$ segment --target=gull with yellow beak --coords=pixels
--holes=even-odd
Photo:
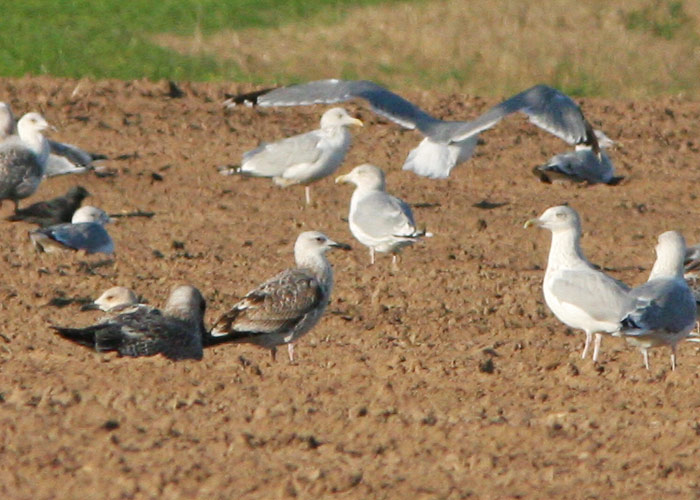
[[[528,220],[525,224],[526,228],[533,225],[550,230],[553,235],[543,285],[543,291],[546,304],[558,319],[569,327],[584,330],[586,338],[582,359],[586,357],[594,333],[596,334],[593,356],[593,362],[597,361],[603,334],[611,334],[617,332],[632,300],[628,295],[629,287],[623,283],[598,270],[586,259],[580,247],[581,225],[578,213],[571,207],[563,205],[549,208],[538,218]]]
[[[379,168],[370,164],[364,164],[354,168],[350,173],[337,177],[335,183],[350,183],[356,186],[351,198],[348,220],[351,232],[355,238],[370,249],[370,263],[374,264],[375,252],[389,252],[393,253],[392,266],[396,269],[397,253],[404,247],[412,244],[422,237],[431,237],[432,233],[417,229],[410,206],[402,200],[386,192],[385,173]]]
[[[275,183],[282,187],[298,184],[305,185],[306,204],[310,204],[310,184],[334,173],[342,163],[350,147],[351,137],[347,127],[352,125],[364,126],[360,120],[351,116],[342,108],[331,108],[322,115],[319,129],[271,143],[264,143],[257,148],[243,154],[243,163],[239,166],[218,168],[222,175],[240,175],[272,178]]]

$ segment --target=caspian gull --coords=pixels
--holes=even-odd
[[[694,327],[696,320],[696,302],[691,290],[683,277],[683,264],[686,253],[685,241],[682,235],[676,231],[668,231],[659,235],[656,250],[657,257],[647,282],[631,290],[630,294],[635,300],[632,306],[627,310],[619,333],[632,345],[638,347],[643,355],[645,367],[649,370],[648,349],[667,344],[671,349],[671,367],[675,371],[676,361],[676,347],[679,342],[685,339]]]
[[[70,328],[51,326],[62,337],[97,351],[116,351],[122,356],[140,357],[161,354],[173,360],[192,359],[198,360],[202,358],[202,339],[206,329],[203,324],[206,303],[199,290],[191,286],[179,286],[173,290],[162,312],[153,308],[128,308],[122,313],[94,325],[83,328]]]
[[[75,212],[70,223],[59,224],[34,230],[30,234],[30,238],[36,249],[40,252],[52,252],[64,249],[81,250],[89,254],[96,253],[103,253],[110,254],[114,252],[114,244],[112,238],[103,226],[111,221],[109,217],[103,210],[90,206],[84,206]]]
[[[362,122],[358,119],[350,116],[343,108],[331,108],[323,114],[320,121],[320,129],[287,138],[271,143],[265,143],[253,150],[244,153],[241,167],[221,167],[220,172],[225,175],[238,174],[256,177],[270,177],[278,185],[284,187],[300,183],[305,186],[306,204],[310,203],[310,184],[334,173],[342,163],[350,146],[351,137],[347,127],[353,125],[362,126]]]
[[[81,186],[74,186],[69,189],[65,195],[59,196],[49,200],[35,203],[25,208],[17,210],[14,214],[6,219],[14,222],[21,221],[45,227],[57,224],[71,222],[73,215],[80,206],[84,198],[91,194]]]
[[[370,260],[374,265],[375,257],[375,252],[389,252],[393,253],[392,264],[396,268],[397,253],[404,247],[412,244],[424,236],[429,237],[433,235],[417,228],[410,206],[402,200],[386,192],[385,174],[380,168],[369,164],[364,164],[354,168],[350,173],[337,177],[335,183],[350,183],[356,186],[351,198],[348,220],[351,232],[355,238],[370,249]]]
[[[313,328],[321,317],[329,301],[333,285],[333,275],[332,268],[325,256],[326,252],[333,248],[350,249],[349,245],[337,243],[318,231],[309,231],[299,234],[294,247],[296,268],[287,269],[263,283],[249,293],[216,321],[209,335],[204,341],[205,346],[229,342],[250,343],[270,349],[274,361],[278,345],[287,344],[290,362],[294,361],[294,342]]]
[[[81,307],[81,310],[100,310],[109,313],[120,312],[127,308],[140,305],[137,295],[129,288],[121,286],[114,286],[103,292],[96,300]]]
[[[418,146],[410,152],[402,168],[430,178],[447,178],[453,167],[469,159],[476,145],[479,133],[492,127],[505,117],[518,111],[527,114],[531,122],[571,144],[589,144],[598,153],[597,140],[592,128],[575,102],[568,96],[553,88],[542,84],[534,86],[507,99],[472,121],[445,121],[435,118],[405,99],[370,81],[360,81],[329,79],[245,94],[228,99],[225,104],[249,103],[264,106],[285,106],[343,102],[356,98],[365,99],[376,113],[406,128],[419,130],[425,137]]]
[[[43,177],[49,152],[48,140],[42,135],[42,131],[48,129],[49,125],[39,113],[32,112],[24,115],[17,124],[18,135],[12,135],[0,143],[0,206],[2,201],[8,199],[13,201],[15,205],[15,212],[19,207],[19,200],[31,196],[37,189]]]
[[[546,304],[558,319],[571,328],[584,330],[587,337],[581,358],[585,359],[594,333],[596,334],[592,361],[597,362],[603,332],[609,334],[616,332],[630,302],[628,295],[629,288],[623,283],[594,268],[585,257],[580,247],[581,228],[580,219],[576,211],[568,206],[556,206],[548,209],[538,218],[527,220],[525,227],[533,225],[552,231],[552,240],[543,285],[543,291]]]

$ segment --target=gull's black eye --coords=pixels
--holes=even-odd
[[[566,214],[563,212],[558,212],[556,215],[556,217],[561,219],[566,217]]]
[[[319,237],[316,237],[316,242],[317,240],[320,244],[321,243],[325,242],[325,238],[321,236],[317,236]]]

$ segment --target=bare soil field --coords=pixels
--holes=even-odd
[[[278,188],[267,180],[222,177],[214,167],[240,161],[240,154],[259,143],[316,128],[323,107],[223,110],[224,92],[253,90],[236,84],[184,84],[185,98],[169,98],[165,82],[80,81],[27,78],[0,81],[0,100],[9,101],[18,114],[38,108],[58,130],[51,136],[108,155],[115,177],[71,176],[49,179],[21,206],[57,195],[79,183],[93,194],[85,201],[113,213],[140,209],[156,212],[153,218],[123,218],[109,228],[117,247],[116,257],[37,254],[30,245],[27,224],[0,222],[0,497],[10,499],[87,498],[552,498],[700,498],[700,350],[691,342],[679,346],[679,368],[671,373],[668,348],[652,351],[650,372],[645,371],[640,354],[617,339],[604,340],[600,365],[579,358],[584,336],[568,330],[547,310],[540,291],[551,236],[545,231],[522,228],[523,222],[566,200],[580,212],[584,229],[583,247],[589,259],[632,286],[646,281],[658,233],[680,229],[692,245],[700,240],[696,189],[700,176],[700,103],[667,97],[646,101],[585,99],[580,102],[590,121],[620,143],[610,154],[623,181],[619,186],[542,185],[530,170],[568,147],[516,115],[484,134],[476,158],[454,170],[449,180],[433,181],[399,170],[406,155],[421,138],[379,118],[360,103],[346,106],[365,122],[340,172],[367,161],[386,169],[389,190],[415,206],[415,215],[436,236],[403,252],[397,274],[384,254],[370,267],[367,249],[352,239],[346,221],[351,189],[326,179],[312,186],[313,205],[305,207],[302,187]],[[99,316],[80,310],[80,301],[94,298],[111,285],[127,285],[159,307],[175,284],[190,283],[200,288],[208,301],[208,324],[256,284],[293,263],[292,246],[299,231],[315,229],[353,245],[353,252],[330,254],[337,278],[332,301],[322,322],[296,345],[297,364],[289,364],[283,350],[273,363],[267,351],[248,345],[222,345],[206,350],[203,361],[172,362],[160,356],[134,359],[95,353],[55,336],[49,325],[88,325]],[[499,100],[440,94],[407,91],[406,96],[437,116],[454,119],[474,117]],[[52,306],[56,298],[78,300],[62,307]],[[3,218],[11,213],[11,202],[0,209]]]

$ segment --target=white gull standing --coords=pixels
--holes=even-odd
[[[556,89],[542,84],[534,86],[507,99],[472,121],[444,121],[434,117],[400,96],[370,81],[328,79],[273,89],[268,89],[232,97],[225,102],[228,107],[241,103],[265,106],[285,106],[343,102],[358,98],[368,101],[373,111],[405,128],[419,130],[425,137],[419,145],[410,152],[402,168],[430,178],[447,178],[454,167],[470,158],[476,145],[479,133],[492,127],[505,117],[516,112],[524,112],[535,125],[571,144],[589,144],[597,155],[599,149],[594,131],[576,103],[569,97]]]
[[[315,231],[308,231],[300,234],[295,242],[294,254],[297,267],[286,270],[266,281],[250,292],[215,322],[209,336],[204,339],[205,346],[229,342],[240,343],[250,343],[270,349],[274,361],[277,347],[287,343],[290,362],[294,362],[294,342],[313,328],[322,316],[329,301],[333,285],[333,270],[325,255],[332,248],[350,249],[349,245],[333,241],[322,233]]]
[[[30,238],[36,249],[40,252],[53,252],[63,249],[82,250],[88,253],[103,253],[110,254],[114,252],[114,244],[111,237],[103,226],[112,221],[107,214],[102,210],[92,206],[84,206],[77,210],[73,215],[71,223],[59,224],[38,229],[30,232]]]
[[[386,192],[385,174],[380,168],[369,164],[364,164],[354,168],[350,173],[337,177],[335,183],[350,183],[356,186],[351,198],[348,220],[351,232],[355,238],[370,249],[370,260],[374,265],[375,257],[375,252],[392,252],[392,265],[396,267],[397,252],[402,248],[412,244],[424,236],[429,237],[433,235],[417,228],[414,219],[410,206],[402,200]]]
[[[546,304],[558,319],[571,328],[584,330],[586,337],[582,358],[586,357],[594,332],[595,338],[593,361],[597,361],[603,333],[610,334],[616,332],[630,302],[628,295],[629,288],[623,283],[594,268],[584,255],[580,247],[581,229],[580,219],[576,211],[568,206],[557,206],[546,209],[539,218],[531,219],[525,223],[525,228],[533,225],[550,230],[552,234],[551,245],[543,285],[543,291]]]
[[[50,126],[39,113],[31,112],[24,115],[17,124],[18,135],[11,135],[0,143],[0,204],[7,199],[12,200],[15,205],[15,212],[19,207],[19,200],[31,196],[37,189],[43,177],[49,152],[48,140],[41,133]]]
[[[244,153],[241,167],[223,167],[218,170],[225,175],[238,174],[256,177],[268,177],[281,187],[297,184],[305,185],[306,204],[311,203],[309,184],[333,174],[343,162],[351,143],[351,137],[347,127],[352,125],[363,126],[362,122],[358,119],[350,116],[344,108],[333,108],[326,111],[321,117],[319,129],[271,143],[264,143],[256,149]]]
[[[203,323],[206,303],[199,290],[191,286],[178,286],[172,291],[162,312],[157,309],[149,307],[134,307],[125,309],[122,313],[91,326],[83,328],[52,327],[62,337],[97,351],[116,351],[123,356],[139,357],[161,354],[173,360],[190,359],[198,360],[202,358],[202,340],[205,328]]]
[[[648,349],[667,344],[671,349],[671,368],[675,371],[676,363],[676,347],[679,342],[685,339],[694,327],[696,320],[696,304],[694,296],[683,276],[683,265],[686,253],[685,241],[682,235],[676,231],[668,231],[659,235],[656,250],[657,257],[647,282],[631,290],[630,295],[635,300],[622,321],[619,335],[624,336],[628,343],[639,348],[643,355],[645,367],[649,370]]]

